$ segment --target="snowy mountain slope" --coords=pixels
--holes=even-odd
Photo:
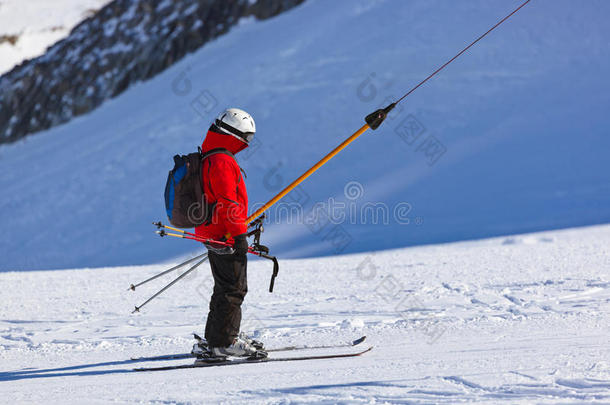
[[[93,12],[110,2],[110,0],[55,0],[51,1],[45,0],[1,0],[0,5],[0,37],[6,40],[0,42],[0,74],[4,73],[23,61],[43,54],[46,48],[69,34],[71,29]]]
[[[269,348],[298,343],[312,345],[351,339],[365,334],[374,351],[361,358],[291,363],[279,363],[153,373],[128,373],[135,364],[125,361],[131,357],[189,351],[192,331],[201,332],[211,288],[211,277],[207,265],[133,316],[129,311],[170,279],[160,280],[130,293],[126,287],[170,266],[127,267],[0,274],[2,293],[0,304],[0,394],[6,402],[63,403],[159,403],[287,403],[452,403],[470,402],[523,404],[528,403],[607,403],[610,399],[610,249],[610,225],[591,227],[327,258],[284,261],[273,295],[266,291],[270,270],[267,262],[252,263],[249,273],[250,291],[246,298],[243,329],[264,340]],[[182,364],[183,359],[163,364]],[[140,367],[160,364],[138,363]]]
[[[162,192],[173,153],[193,151],[216,113],[226,106],[239,106],[251,112],[257,121],[259,142],[252,153],[241,156],[252,204],[264,202],[363,124],[363,117],[383,103],[385,96],[397,97],[518,5],[516,1],[476,1],[451,4],[441,1],[310,1],[268,22],[245,22],[225,36],[209,44],[150,81],[138,85],[88,115],[24,141],[0,147],[0,220],[7,231],[0,236],[1,270],[42,269],[154,263],[198,249],[188,241],[156,239],[149,223],[164,218]],[[265,240],[280,258],[361,251],[607,222],[610,218],[610,174],[607,111],[610,104],[610,82],[604,79],[610,64],[607,23],[602,18],[610,3],[591,0],[574,9],[572,1],[533,1],[512,19],[410,97],[398,112],[375,132],[369,131],[312,177],[286,201],[300,201],[307,215],[316,202],[347,203],[347,215],[353,207],[357,216],[306,225],[289,221],[285,206],[272,209]],[[432,140],[439,140],[446,153],[427,155]],[[384,204],[376,221],[366,204]]]

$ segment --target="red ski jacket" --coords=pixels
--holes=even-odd
[[[216,204],[213,212],[212,223],[208,225],[201,225],[195,228],[195,233],[205,238],[219,240],[228,234],[236,236],[247,232],[248,202],[247,192],[244,179],[240,168],[236,161],[230,156],[225,154],[214,154],[204,160],[202,166],[203,190],[208,202]],[[202,149],[204,153],[216,148],[225,148],[235,155],[249,145],[235,136],[212,131],[212,127],[208,132],[202,144]],[[228,243],[233,242],[232,237]]]

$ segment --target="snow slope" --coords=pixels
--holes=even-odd
[[[599,226],[318,259],[284,260],[273,295],[266,291],[271,268],[265,261],[250,264],[250,291],[245,302],[244,329],[265,341],[268,347],[342,341],[364,335],[374,350],[361,358],[184,370],[153,373],[130,373],[131,367],[155,364],[127,362],[130,357],[188,351],[192,342],[190,332],[201,332],[211,288],[207,265],[133,316],[128,313],[164,283],[164,279],[130,293],[126,287],[171,265],[0,273],[0,395],[6,403],[290,403],[452,403],[471,402],[496,403],[610,403],[610,225]],[[180,364],[188,361],[176,360],[165,364]]]
[[[0,150],[0,221],[7,232],[0,234],[1,270],[26,270],[156,263],[197,249],[191,242],[155,238],[150,223],[165,217],[162,196],[167,171],[171,168],[173,154],[194,151],[214,116],[225,106],[243,107],[254,115],[259,131],[253,154],[242,155],[251,203],[263,203],[363,124],[363,117],[383,103],[386,96],[399,96],[518,5],[519,1],[332,1],[311,0],[276,18],[261,22],[244,20],[242,24],[153,79],[136,86],[90,114]],[[364,251],[610,222],[610,169],[607,112],[610,105],[610,82],[605,78],[610,66],[609,29],[604,17],[610,9],[608,1],[592,0],[575,6],[570,0],[536,0],[419,90],[377,132],[369,131],[308,180],[288,201],[300,200],[304,212],[309,214],[315,202],[345,203],[358,217],[302,225],[277,207],[270,211],[274,224],[267,227],[266,241],[280,257],[300,257]],[[374,218],[364,204],[380,204],[387,217]],[[425,155],[435,138],[444,154]]]
[[[1,0],[0,5],[0,36],[16,36],[16,43],[0,42],[0,75],[6,72],[23,61],[43,54],[46,48],[66,36],[72,29],[92,12],[107,4],[111,0],[55,0],[51,1],[45,0]]]

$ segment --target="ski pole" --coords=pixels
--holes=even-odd
[[[428,76],[411,89],[396,101],[384,108],[377,110],[365,117],[366,124],[359,129],[322,159],[285,188],[248,218],[246,223],[250,223],[258,216],[263,213],[297,186],[303,181],[336,155],[348,145],[369,129],[376,130],[385,119],[391,110],[399,103],[456,59],[522,8],[532,0],[526,0],[517,8],[476,39]]]
[[[206,244],[216,245],[224,247],[229,247],[233,248],[234,246],[224,241],[203,238],[196,235],[192,236],[181,234],[169,233],[162,230],[160,231],[156,231],[156,233],[163,237],[164,236],[169,236],[193,240]],[[248,253],[263,257],[260,252],[256,251],[252,246],[248,246]]]
[[[156,226],[158,229],[163,228],[168,229],[174,231],[180,232],[180,233],[194,236],[198,236],[197,235],[179,228],[172,227],[164,224],[159,221],[157,222],[153,222],[152,224]]]
[[[257,250],[252,246],[248,246],[248,253],[252,254],[256,256],[270,260],[273,262],[273,270],[269,288],[269,292],[273,292],[275,280],[279,272],[279,264],[276,257],[268,255],[268,249],[260,245],[255,244],[261,251]],[[188,232],[177,234],[165,232],[163,229],[155,232],[161,236],[170,236],[189,239],[208,244],[234,248],[231,244],[224,241],[220,241],[211,239],[206,239],[196,235],[190,236],[186,235]],[[159,222],[154,224],[159,227],[167,228]],[[264,251],[260,248],[266,249]]]
[[[217,244],[223,246],[232,247],[234,246],[230,244],[222,241],[220,241],[209,239],[204,238],[198,235],[193,234],[186,232],[179,234],[167,232],[164,230],[154,232],[162,237],[166,236],[170,236],[180,238],[193,240],[204,243]]]
[[[204,254],[194,257],[171,268],[162,272],[143,281],[134,285],[135,284],[131,284],[128,290],[136,291],[135,290],[136,288],[147,283],[160,277],[173,271],[194,261],[201,258],[208,253],[204,253]]]
[[[204,238],[199,235],[190,232],[165,225],[160,222],[153,222],[153,225],[157,226],[157,228],[165,228],[155,232],[162,237],[169,236],[198,241],[203,243],[214,244],[226,247],[234,247],[227,242]],[[167,232],[163,229],[168,229],[181,232],[180,234],[173,233]]]
[[[193,236],[199,236],[195,234],[181,229],[166,225],[159,221],[157,222],[153,222],[152,224],[156,226],[159,229],[163,228],[166,229],[174,231]],[[252,226],[256,225],[261,222],[265,219],[264,215],[255,220],[249,221],[248,221],[250,226]]]
[[[139,312],[141,308],[147,304],[161,294],[172,286],[177,282],[193,271],[201,264],[208,259],[207,252],[204,258],[198,262],[178,277],[164,287],[159,291],[152,296],[139,306],[136,306],[132,313]]]

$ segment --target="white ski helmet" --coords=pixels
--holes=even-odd
[[[215,121],[215,125],[224,133],[237,137],[248,144],[253,138],[256,130],[255,123],[250,114],[238,108],[229,108],[220,114]]]

